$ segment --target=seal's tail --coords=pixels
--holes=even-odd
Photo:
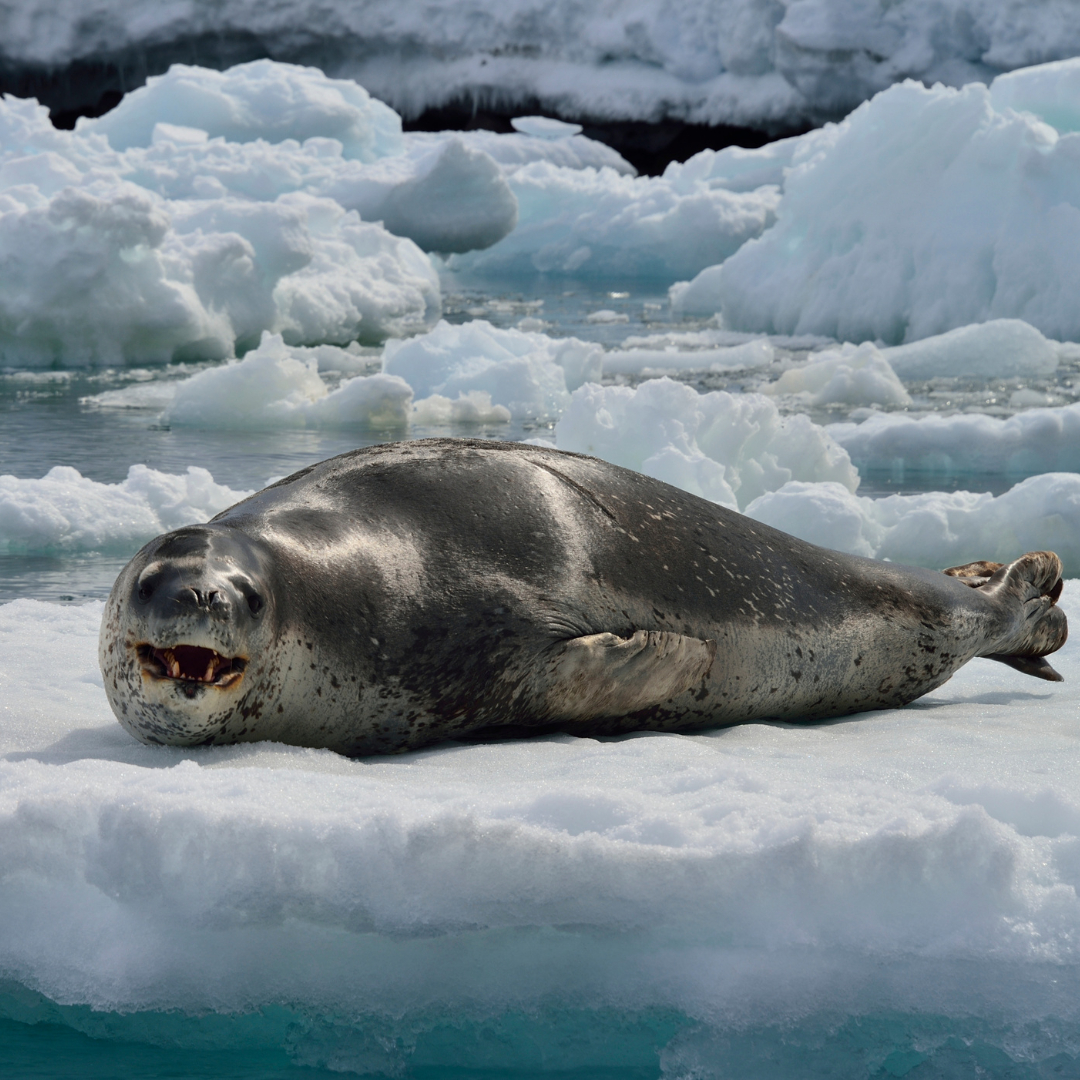
[[[1006,664],[1024,673],[1052,681],[1062,681],[1062,676],[1042,657],[1059,649],[1066,641],[1068,630],[1066,616],[1056,604],[1063,587],[1061,559],[1053,552],[1032,552],[1024,555],[1010,564],[977,562],[947,569],[944,573],[958,578],[966,584],[1020,605],[1020,610],[1006,637],[994,646],[995,651],[986,657]]]

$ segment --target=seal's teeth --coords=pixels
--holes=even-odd
[[[216,657],[212,656],[208,662],[206,670],[202,681],[209,682],[213,681]]]

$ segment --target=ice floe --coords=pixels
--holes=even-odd
[[[788,368],[776,381],[759,387],[762,392],[778,395],[797,395],[809,405],[841,404],[856,405],[881,404],[899,406],[910,405],[912,400],[890,363],[872,343],[867,342],[857,347],[848,343],[838,350],[829,350],[816,354],[803,366]]]
[[[844,447],[858,466],[891,471],[900,476],[913,473],[936,474],[952,476],[987,476],[1020,477],[1042,472],[1066,471],[1080,473],[1080,406],[1074,404],[1055,408],[1030,408],[1004,420],[978,413],[915,416],[879,413],[859,423],[830,424],[826,429],[832,438]]]
[[[690,736],[648,735],[600,741],[559,736],[489,745],[451,744],[396,758],[356,760],[273,744],[179,750],[136,744],[108,713],[96,660],[100,603],[66,607],[19,600],[0,608],[0,822],[5,872],[0,883],[0,1014],[67,1024],[100,1037],[199,1046],[274,1045],[300,1064],[387,1075],[426,1063],[518,1067],[533,1059],[529,1033],[568,1069],[610,1062],[613,1044],[635,1065],[682,1077],[686,1061],[726,1062],[740,1031],[783,1022],[787,1040],[834,1030],[843,1016],[868,1025],[850,1052],[863,1070],[904,1059],[873,1031],[873,1017],[933,1016],[937,1024],[918,1045],[928,1055],[965,1015],[988,1016],[1017,1060],[1071,1062],[1078,996],[1080,808],[1075,789],[1075,727],[1080,668],[1073,642],[1053,659],[1068,681],[1052,688],[989,661],[974,660],[943,687],[912,706],[819,725],[753,724]],[[1062,603],[1073,615],[1075,582],[1069,582]],[[582,1033],[604,1032],[601,1046]]]

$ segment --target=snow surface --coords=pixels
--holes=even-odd
[[[510,109],[534,101],[569,118],[658,121],[669,119],[775,128],[840,116],[874,93],[905,77],[956,85],[975,80],[988,82],[999,72],[1080,53],[1080,31],[1069,4],[1054,0],[899,0],[885,5],[873,0],[610,0],[602,5],[575,0],[413,0],[365,4],[287,0],[271,5],[200,0],[173,6],[141,0],[31,0],[0,11],[2,54],[5,64],[61,67],[73,61],[112,62],[143,71],[147,54],[187,55],[214,41],[217,55],[249,59],[253,45],[279,58],[317,62],[333,75],[354,78],[406,116],[453,103]]]
[[[671,291],[675,308],[689,312],[721,311],[729,328],[791,334],[813,333],[856,342],[873,340],[896,345],[993,319],[1023,319],[1050,337],[1068,341],[1080,337],[1080,320],[1072,286],[1080,221],[1080,184],[1075,161],[1080,153],[1080,134],[1071,129],[1068,109],[1080,112],[1080,59],[1004,76],[1004,90],[972,83],[959,90],[938,86],[928,89],[910,81],[880,93],[841,122],[798,139],[761,162],[766,173],[790,152],[775,226],[726,261]],[[1012,110],[1010,102],[1044,109],[1045,116]],[[746,151],[740,167],[749,168],[755,151]]]
[[[400,757],[351,761],[330,753],[269,744],[178,750],[134,743],[109,714],[95,659],[101,604],[64,607],[18,600],[0,608],[0,907],[0,965],[7,978],[0,1011],[26,1019],[62,1019],[100,1036],[235,1045],[238,1036],[280,1040],[297,1063],[393,1074],[423,1054],[423,1039],[440,1025],[465,1026],[504,1016],[578,1010],[601,1026],[608,1009],[625,1025],[658,1012],[684,1018],[653,1042],[670,1077],[686,1075],[686,1057],[723,1062],[709,1046],[768,1016],[790,1028],[809,1018],[913,1013],[992,1017],[1014,1055],[1035,1061],[1056,1051],[1055,1025],[1080,1021],[1077,942],[1080,937],[1080,809],[1075,780],[1080,661],[1071,642],[1053,659],[1067,682],[1042,684],[989,661],[975,660],[941,689],[908,707],[818,725],[752,724],[692,736],[644,735],[598,741],[560,736],[490,745],[451,744]],[[65,1006],[92,1006],[52,1016],[14,982]],[[589,1041],[569,1038],[559,1051],[574,1068]],[[483,1052],[462,1034],[457,1063]],[[258,1009],[246,1030],[225,1020]],[[1062,605],[1071,612],[1076,582],[1068,583]],[[275,1009],[295,1020],[276,1031]],[[180,1024],[186,1013],[202,1018],[190,1031]]]

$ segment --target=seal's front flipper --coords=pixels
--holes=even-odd
[[[1062,590],[1062,565],[1058,556],[1051,552],[1036,552],[1026,554],[1012,563],[998,567],[980,588],[984,594],[998,598],[1006,605],[1010,616],[1008,629],[1003,639],[993,644],[993,651],[983,655],[1013,667],[1027,674],[1053,681],[1062,681],[1062,677],[1041,657],[1057,650],[1065,643],[1068,632],[1066,616],[1056,604]]]
[[[698,686],[707,677],[716,654],[716,642],[667,632],[641,630],[626,639],[611,633],[594,634],[564,641],[550,651],[534,685],[539,706],[550,718],[567,721],[619,716],[661,706],[681,694]]]

